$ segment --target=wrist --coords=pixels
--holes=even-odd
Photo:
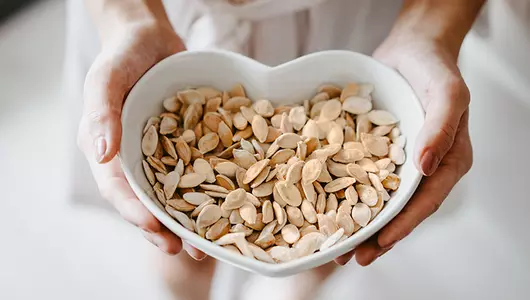
[[[161,22],[157,20],[142,19],[133,21],[121,22],[101,33],[100,37],[102,49],[112,48],[125,41],[138,40],[144,40],[145,45],[153,46],[157,40],[178,38],[178,37],[170,24],[165,22]]]
[[[87,6],[91,13],[99,33],[102,44],[110,43],[120,34],[130,32],[134,32],[138,30],[152,30],[156,32],[158,28],[162,29],[171,28],[171,25],[166,13],[162,0],[85,0]]]
[[[406,0],[393,29],[388,38],[395,43],[423,43],[431,44],[436,47],[441,47],[448,51],[456,59],[463,41],[466,35],[470,29],[485,0],[468,0],[464,6],[460,0]]]

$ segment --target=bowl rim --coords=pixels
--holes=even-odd
[[[176,220],[172,218],[155,198],[152,192],[146,191],[136,182],[133,167],[127,166],[122,158],[126,152],[122,139],[118,155],[122,169],[128,182],[135,194],[145,207],[164,225],[183,240],[190,241],[192,245],[222,261],[233,264],[248,271],[254,272],[273,277],[291,275],[323,264],[349,251],[376,233],[393,219],[403,208],[408,202],[416,190],[423,176],[417,169],[413,168],[412,184],[410,189],[402,192],[399,205],[394,206],[388,215],[388,219],[382,219],[374,218],[367,227],[362,228],[343,242],[335,246],[289,262],[273,264],[263,262],[233,253],[201,237],[194,232],[189,231]],[[144,82],[157,75],[157,70],[178,60],[196,56],[216,56],[222,59],[235,60],[247,64],[251,64],[265,72],[280,72],[284,69],[305,63],[316,58],[321,59],[326,56],[335,57],[346,56],[377,65],[393,76],[399,76],[399,81],[410,89],[414,108],[419,112],[418,116],[423,123],[425,116],[425,112],[416,94],[410,85],[400,73],[369,56],[356,52],[341,50],[329,50],[312,53],[274,67],[269,66],[238,53],[221,50],[204,50],[200,51],[185,51],[169,56],[153,66],[141,77],[131,89],[124,102],[121,119],[123,124],[129,114],[130,100],[142,88]],[[407,159],[412,162],[411,157]]]

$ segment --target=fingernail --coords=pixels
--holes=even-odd
[[[374,257],[370,260],[368,262],[365,266],[369,266],[370,265],[374,262],[379,258],[379,253],[378,255]]]
[[[103,159],[107,149],[107,145],[106,140],[102,137],[98,137],[95,142],[96,152],[96,160],[100,163]]]
[[[157,247],[162,248],[162,246],[165,246],[165,242],[164,238],[156,234],[152,234],[151,237],[152,237],[152,241]],[[165,251],[165,249],[161,249],[164,251]]]
[[[349,261],[350,260],[337,260],[339,261],[335,261],[337,265],[341,266],[345,266]]]
[[[383,249],[383,253],[380,254],[383,254],[394,247],[397,243],[397,241],[396,241],[391,244],[383,248],[380,249]]]
[[[423,155],[423,156],[421,160],[421,167],[424,174],[424,175],[429,176],[433,174],[436,169],[438,165],[438,160],[433,151],[429,150]]]
[[[390,248],[392,247],[383,249],[383,251],[379,253],[377,258],[379,258],[383,256],[385,254],[393,248]]]
[[[188,254],[191,258],[197,261],[201,261],[207,257],[208,256],[204,254],[195,249],[190,245],[188,243],[184,243],[183,246],[183,248]]]
[[[204,256],[195,258],[195,260],[200,261],[204,260],[207,256],[205,254]]]
[[[399,241],[395,241],[393,242],[387,246],[386,247],[382,247],[383,252],[384,251],[387,251],[394,247],[397,243]]]

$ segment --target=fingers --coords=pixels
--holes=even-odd
[[[430,44],[421,44],[398,51],[389,44],[385,43],[373,54],[377,59],[388,65],[397,69],[408,81],[420,99],[426,112],[425,122],[416,140],[415,163],[418,170],[427,176],[432,175],[446,154],[452,146],[461,117],[469,105],[470,97],[468,89],[459,72],[453,56],[446,51]],[[408,55],[402,55],[411,49],[417,49]]]
[[[357,247],[355,257],[358,264],[362,266],[367,266],[375,260],[383,251],[379,245],[377,241],[377,235],[375,235]]]
[[[377,243],[367,243],[369,244],[364,244],[361,246],[361,250],[356,256],[356,260],[358,264],[364,267],[369,265],[375,261],[377,259],[382,256],[387,252],[391,250],[394,246],[394,245],[385,248],[381,248]]]
[[[398,242],[404,238],[409,234],[422,222],[436,211],[456,184],[470,169],[472,165],[473,157],[471,143],[468,130],[468,123],[469,111],[466,110],[460,121],[460,125],[452,148],[444,158],[440,166],[431,177],[425,177],[415,194],[404,209],[388,224],[378,233],[377,237],[373,237],[368,241],[359,246],[356,250],[356,258],[359,264],[364,266],[369,264],[392,248]]]
[[[334,260],[336,264],[343,266],[349,262],[355,254],[355,250],[353,250],[343,255],[338,257],[335,259]]]
[[[424,220],[438,210],[442,203],[460,178],[460,177],[451,166],[442,165],[433,176],[424,180],[411,200],[398,216],[389,223],[380,233],[378,237],[379,245],[383,248],[387,247],[404,238]]]
[[[185,242],[183,242],[183,247],[186,252],[187,252],[189,256],[198,261],[200,261],[206,258],[207,256],[206,254],[201,251],[197,249]]]
[[[335,262],[340,265],[344,265],[350,261],[353,257],[355,255],[357,263],[362,266],[366,266],[370,264],[377,258],[385,253],[391,249],[395,245],[391,245],[383,249],[378,243],[377,239],[377,235],[374,235],[365,242],[360,245],[355,249],[335,259]]]
[[[160,223],[137,198],[128,183],[122,171],[118,158],[116,157],[106,164],[99,164],[93,160],[88,160],[102,196],[112,204],[125,220],[142,229],[146,238],[163,251],[169,254],[177,254],[182,248],[182,243],[180,239]]]
[[[151,233],[146,231],[142,231],[144,237],[154,245],[164,252],[169,255],[175,255],[179,253],[182,249],[182,244],[181,240],[174,235],[174,234],[164,227],[160,232]]]
[[[89,133],[83,146],[85,152],[90,151],[93,156],[88,159],[94,159],[100,163],[105,163],[111,160],[118,152],[121,138],[121,110],[125,95],[129,89],[128,78],[124,71],[119,68],[114,66],[110,59],[100,55],[95,61],[86,77],[84,93],[84,108],[81,126],[85,127],[84,134]]]
[[[426,115],[425,122],[418,136],[416,146],[416,157],[415,161],[418,168],[424,175],[429,176],[433,174],[446,154],[452,147],[462,115],[469,105],[469,92],[463,80],[459,79],[449,79],[445,83],[436,87],[428,88],[427,92],[422,95],[430,99],[422,99],[426,106]]]
[[[444,158],[445,159],[441,163],[445,164],[454,166],[456,173],[461,177],[468,173],[471,168],[473,164],[473,153],[472,146],[470,138],[468,125],[469,117],[469,108],[464,114],[460,122],[460,126],[458,130],[458,133],[455,138],[453,146],[455,150],[451,150]]]
[[[363,244],[356,249],[356,258],[359,264],[365,266],[369,264],[390,249],[399,241],[406,237],[409,234],[423,221],[435,212],[439,208],[443,201],[460,178],[451,166],[441,165],[434,175],[424,179],[421,185],[407,205],[395,218],[380,231],[378,237]]]
[[[104,186],[99,187],[103,195],[116,209],[126,221],[148,232],[160,232],[163,227],[159,221],[154,217],[136,197],[125,180],[121,178],[109,178]]]

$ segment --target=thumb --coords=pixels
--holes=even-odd
[[[436,87],[427,88],[425,93],[418,96],[431,99],[422,99],[422,102],[427,104],[425,122],[418,136],[415,152],[416,154],[415,162],[417,167],[424,175],[429,176],[433,174],[445,155],[452,147],[462,115],[469,105],[470,97],[467,87],[462,78],[457,78],[438,83]]]
[[[86,153],[93,153],[97,162],[102,163],[109,162],[118,152],[121,139],[121,116],[122,106],[125,95],[130,87],[127,83],[127,75],[119,68],[114,66],[108,61],[102,57],[98,57],[92,66],[86,77],[84,91],[84,107],[81,128],[84,128],[84,132],[79,133],[86,135],[79,138],[83,140],[83,147]]]

